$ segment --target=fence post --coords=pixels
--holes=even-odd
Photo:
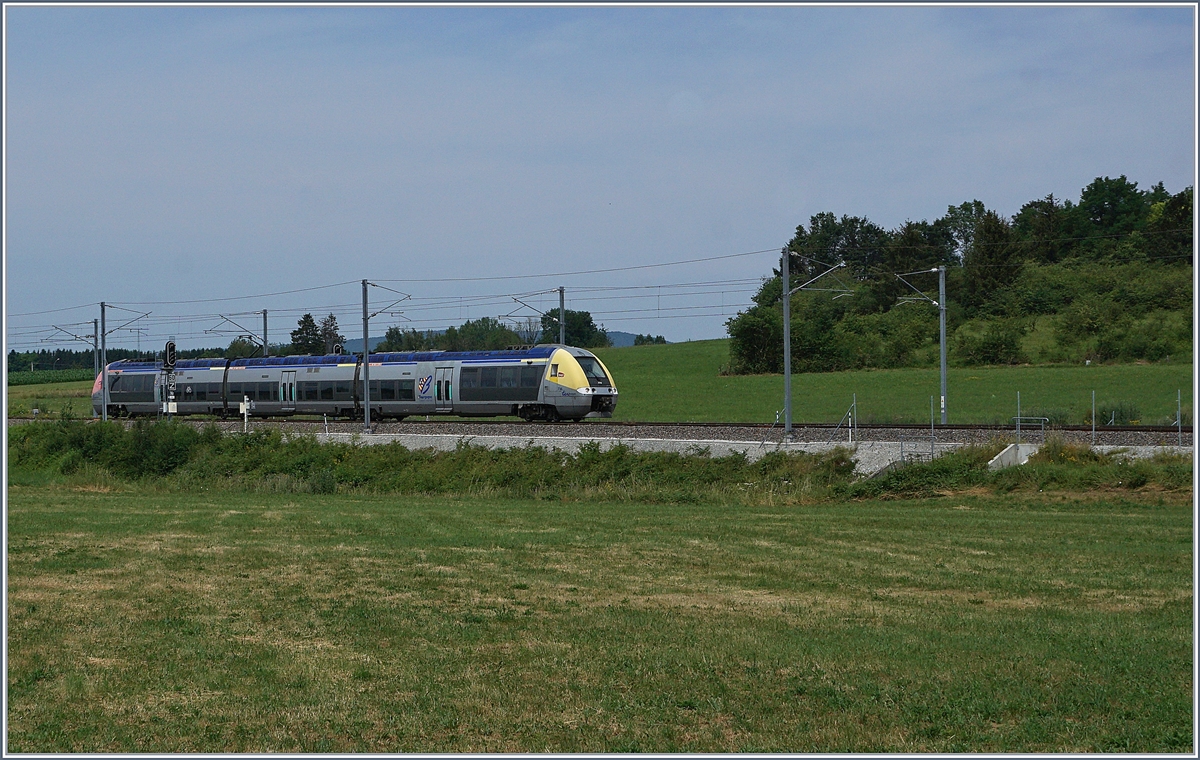
[[[934,458],[935,441],[934,414],[934,399],[931,395],[930,400],[931,428],[931,463]]]
[[[1020,396],[1020,392],[1017,390],[1017,405],[1016,428],[1016,441],[1019,447],[1021,441],[1021,419]]]

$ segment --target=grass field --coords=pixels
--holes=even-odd
[[[1016,392],[1021,392],[1022,415],[1048,416],[1063,424],[1081,424],[1090,419],[1091,391],[1095,390],[1098,410],[1123,405],[1141,424],[1168,424],[1175,419],[1177,389],[1182,391],[1186,423],[1191,421],[1192,365],[1186,364],[982,367],[948,370],[948,422],[953,423],[1008,424],[1016,413]],[[729,362],[727,339],[600,350],[596,352],[614,374],[621,395],[614,418],[643,421],[744,421],[771,422],[783,407],[783,379],[781,375],[721,376],[720,369]],[[939,394],[939,374],[937,369],[899,369],[793,375],[793,421],[838,422],[857,395],[859,422],[929,422],[929,397]]]
[[[29,384],[7,387],[8,417],[24,417],[29,415],[32,409],[38,408],[41,414],[48,414],[55,417],[61,416],[64,409],[71,415],[77,418],[86,418],[91,416],[91,401],[90,397],[93,380],[57,383]]]
[[[146,486],[54,483],[28,474],[9,484],[8,752],[643,751],[1183,752],[1192,750],[1192,512],[1189,493],[963,495],[926,500],[741,508],[724,505],[662,505],[344,495],[167,494]]]
[[[1091,391],[1095,389],[1099,422],[1109,420],[1108,410],[1120,407],[1125,418],[1145,424],[1170,424],[1175,418],[1177,391],[1182,391],[1185,423],[1191,423],[1192,364],[990,367],[948,370],[948,422],[1007,424],[1016,413],[1016,392],[1021,391],[1022,415],[1050,417],[1056,424],[1084,424],[1091,419]],[[614,419],[644,421],[772,422],[783,405],[782,375],[722,376],[719,369],[729,361],[727,339],[597,350],[614,375],[621,395]],[[903,369],[793,375],[793,421],[798,422],[837,422],[857,395],[860,422],[929,422],[929,397],[940,392],[937,369]],[[9,416],[25,416],[34,405],[57,416],[65,406],[77,417],[90,417],[90,381],[9,387]]]

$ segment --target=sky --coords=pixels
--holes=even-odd
[[[107,303],[108,346],[157,348],[171,335],[184,347],[225,345],[240,332],[261,333],[261,309],[268,311],[270,342],[285,342],[301,313],[336,314],[347,337],[362,336],[362,279],[368,279],[372,337],[392,326],[437,329],[485,316],[518,320],[556,306],[561,285],[569,308],[589,310],[606,328],[682,341],[725,337],[725,322],[745,305],[798,226],[819,212],[864,216],[886,228],[943,215],[948,207],[976,198],[1005,216],[1048,194],[1074,200],[1095,177],[1125,175],[1145,189],[1160,181],[1173,193],[1195,183],[1196,57],[1193,7],[179,7],[5,6],[5,340],[8,349],[85,348],[102,300]]]

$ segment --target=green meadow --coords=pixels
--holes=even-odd
[[[1017,413],[1017,392],[1021,394],[1021,415],[1049,417],[1056,424],[1090,424],[1092,391],[1096,391],[1098,425],[1108,421],[1113,410],[1128,424],[1170,424],[1175,420],[1177,391],[1182,391],[1185,425],[1191,422],[1192,364],[1155,363],[1078,366],[1021,366],[950,368],[946,387],[949,424],[1008,424]],[[722,376],[721,371],[729,362],[728,339],[596,350],[615,377],[620,394],[615,420],[666,421],[774,422],[776,412],[783,409],[783,375]],[[940,394],[938,369],[895,369],[792,375],[793,422],[838,422],[857,396],[859,422],[928,423],[930,415],[930,397]]]
[[[723,503],[657,504],[552,498],[526,499],[343,493],[170,492],[146,483],[25,476],[8,485],[8,752],[733,752],[1191,752],[1193,745],[1191,491],[967,492],[944,497],[778,505]]]
[[[1016,412],[1017,392],[1021,394],[1021,415],[1049,417],[1052,424],[1089,424],[1091,419],[1091,392],[1095,390],[1098,425],[1108,422],[1115,410],[1117,424],[1171,424],[1175,420],[1177,391],[1181,391],[1185,424],[1191,424],[1192,365],[1179,363],[951,368],[948,373],[948,422],[1009,425]],[[781,375],[728,376],[720,373],[728,361],[728,339],[605,349],[595,351],[614,374],[620,397],[614,419],[629,421],[772,422],[783,407],[783,379]],[[859,423],[928,423],[930,397],[939,394],[939,375],[936,369],[895,369],[793,375],[793,422],[838,422],[857,396]],[[91,417],[90,380],[8,387],[8,416],[25,417],[33,407],[57,418],[64,409],[76,417]]]

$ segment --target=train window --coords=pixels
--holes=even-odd
[[[558,374],[558,370],[559,364],[550,364],[550,377],[556,378]]]
[[[319,383],[320,400],[333,400],[334,396],[334,383],[331,381],[323,381]]]
[[[446,401],[449,402],[453,401],[452,386],[452,382],[449,378],[445,382],[445,389]]]
[[[314,401],[318,399],[318,383],[314,382],[301,382],[297,384],[300,390],[301,398],[306,401]]]
[[[575,357],[583,370],[588,381],[589,385],[602,387],[609,386],[609,382],[606,374],[596,359],[592,357]]]
[[[229,385],[229,395],[230,399],[240,402],[242,398],[242,383],[235,383],[231,382]]]
[[[518,377],[519,367],[504,367],[499,369],[499,378],[498,387],[503,388],[513,388],[518,386]]]
[[[389,380],[383,381],[372,380],[370,383],[370,392],[372,400],[395,400],[395,388],[394,381]]]
[[[110,394],[123,392],[125,388],[124,384],[122,383],[124,376],[116,374],[110,374],[109,385],[109,390]]]
[[[351,380],[337,380],[335,386],[335,400],[350,400],[352,396]]]
[[[479,368],[462,368],[460,375],[460,385],[462,389],[475,388],[479,386]]]
[[[215,400],[219,399],[221,396],[222,383],[207,383],[207,393],[209,398]]]
[[[278,401],[278,383],[265,382],[267,383],[258,383],[259,389],[258,399],[265,401]]]
[[[195,384],[195,399],[198,401],[203,401],[207,400],[207,384]]]
[[[485,388],[493,388],[497,387],[497,381],[498,367],[484,367],[480,369],[481,374],[479,386]]]
[[[543,371],[541,367],[535,366],[526,366],[521,369],[520,387],[525,388],[535,388],[537,387]]]
[[[441,402],[442,398],[442,381],[437,379],[436,384],[436,400]]]
[[[414,380],[399,380],[399,399],[402,400],[412,401],[415,397],[414,392]]]

